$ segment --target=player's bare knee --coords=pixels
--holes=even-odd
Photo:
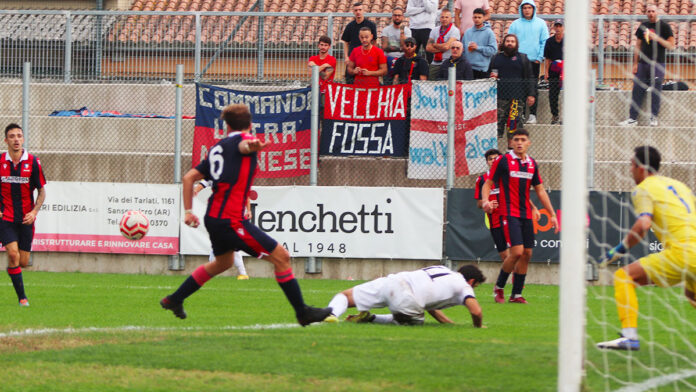
[[[8,249],[7,252],[8,262],[10,266],[15,267],[19,265],[20,261],[20,255],[18,250],[16,249]]]

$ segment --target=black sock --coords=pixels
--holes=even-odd
[[[8,267],[7,270],[10,277],[16,293],[19,300],[27,298],[25,294],[21,269],[18,265],[17,267],[11,268]]]
[[[496,284],[497,289],[498,288],[504,288],[506,284],[508,278],[510,274],[509,272],[506,272],[501,268]]]
[[[301,315],[304,309],[305,304],[303,298],[300,287],[298,283],[297,279],[294,278],[285,282],[278,282],[286,297],[293,307],[297,315]]]
[[[511,297],[513,298],[517,295],[521,295],[522,291],[523,291],[526,275],[527,274],[519,274],[515,273],[514,276],[513,287]]]
[[[180,286],[174,293],[168,296],[171,302],[181,303],[189,296],[191,295],[201,287],[195,280],[193,276],[189,276]]]

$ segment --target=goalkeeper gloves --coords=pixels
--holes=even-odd
[[[605,256],[605,263],[612,263],[620,258],[626,253],[628,249],[625,244],[624,242],[623,242],[608,251]]]

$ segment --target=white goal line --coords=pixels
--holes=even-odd
[[[248,330],[266,330],[275,329],[298,328],[299,324],[280,323],[275,324],[258,324],[243,326],[195,327],[160,327],[138,326],[104,327],[62,328],[50,328],[32,329],[32,328],[16,331],[12,331],[0,333],[0,338],[8,338],[34,336],[57,334],[79,334],[93,332],[114,332],[137,331],[154,331],[158,332],[179,331],[225,331]]]
[[[692,369],[690,370],[685,370],[675,373],[665,375],[649,379],[639,383],[623,387],[614,392],[639,392],[651,390],[658,387],[684,379],[696,376],[696,369]]]

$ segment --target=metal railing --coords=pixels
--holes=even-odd
[[[319,35],[326,34],[332,38],[335,48],[341,48],[340,37],[345,26],[353,17],[351,13],[210,12],[100,11],[16,11],[0,10],[0,77],[19,78],[22,72],[22,63],[32,62],[32,74],[37,78],[54,82],[156,82],[166,79],[173,81],[175,64],[183,64],[185,80],[211,83],[228,82],[252,82],[271,83],[281,81],[309,82],[310,74],[306,64],[307,58],[316,53],[316,41]],[[646,17],[625,15],[594,15],[592,19],[593,40],[592,49],[593,65],[598,71],[598,84],[614,83],[620,88],[630,85],[630,70],[632,61],[633,35],[638,25]],[[695,80],[694,47],[690,46],[688,22],[696,21],[696,16],[678,16],[668,15],[661,18],[678,26],[677,49],[668,53],[668,79]],[[495,14],[491,21],[499,35],[505,32],[510,22],[520,16]],[[373,13],[365,15],[377,23],[379,31],[389,23],[390,13]],[[339,61],[339,76],[343,66],[343,54],[341,49],[332,51]],[[545,20],[563,19],[563,15],[538,15]]]

